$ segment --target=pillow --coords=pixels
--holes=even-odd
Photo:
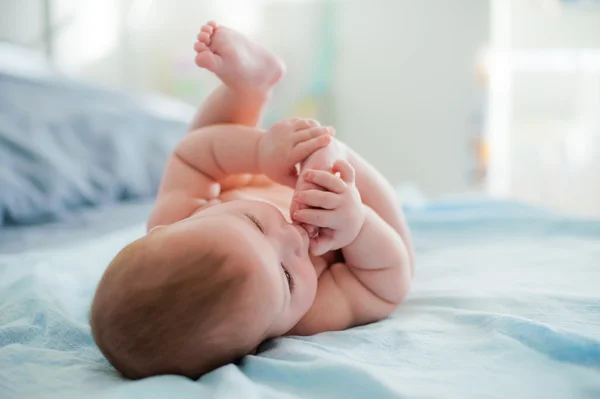
[[[167,157],[177,142],[187,130],[187,124],[180,120],[166,118],[152,113],[133,97],[84,85],[66,79],[34,80],[0,73],[0,226],[30,224],[60,220],[77,208],[151,197],[156,193]]]

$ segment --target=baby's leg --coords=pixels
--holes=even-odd
[[[203,127],[216,124],[237,124],[255,127],[258,122],[264,106],[270,94],[271,89],[280,81],[284,73],[284,67],[281,61],[266,49],[250,40],[242,34],[228,28],[218,26],[212,21],[202,27],[194,47],[197,53],[196,60],[197,65],[214,73],[222,81],[223,85],[213,92],[203,104],[195,116],[189,130],[196,130]]]
[[[194,47],[197,54],[195,61],[198,66],[214,73],[223,82],[204,102],[196,114],[190,127],[190,131],[217,124],[234,124],[255,127],[260,119],[264,107],[272,89],[283,77],[285,70],[282,62],[270,52],[241,34],[229,28],[218,26],[212,21],[202,27]],[[261,176],[248,176],[232,175],[220,182],[223,191],[246,185],[265,185],[269,180]]]
[[[414,249],[411,234],[403,212],[401,208],[394,189],[391,184],[377,169],[355,152],[348,148],[347,153],[347,160],[352,165],[356,172],[356,186],[360,192],[361,198],[363,203],[372,209],[397,232],[403,239],[408,249],[411,268],[412,273],[414,273]]]

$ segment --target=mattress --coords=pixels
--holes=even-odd
[[[222,367],[194,381],[178,376],[160,376],[133,382],[122,378],[103,358],[90,336],[88,313],[94,289],[106,265],[122,246],[144,234],[144,220],[150,210],[150,203],[134,203],[79,213],[70,221],[43,226],[0,229],[0,398],[200,398],[204,397],[285,398],[593,398],[600,398],[600,221],[573,219],[518,204],[480,200],[453,200],[422,204],[406,210],[415,241],[417,257],[415,282],[408,298],[387,320],[345,331],[324,333],[309,337],[285,337],[264,343],[258,355],[245,357],[240,364]]]

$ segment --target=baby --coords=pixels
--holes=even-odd
[[[168,161],[154,209],[148,221],[149,234],[125,247],[109,265],[96,291],[90,318],[93,337],[108,360],[125,376],[133,379],[162,374],[179,374],[194,378],[256,351],[261,341],[284,335],[305,335],[345,329],[379,320],[389,315],[407,294],[413,274],[413,251],[409,231],[390,185],[373,167],[333,137],[334,130],[309,119],[294,118],[278,122],[266,132],[255,126],[271,90],[284,75],[283,65],[275,56],[237,32],[210,22],[202,28],[195,46],[197,65],[216,74],[223,83],[206,101],[194,119],[189,133],[178,145]]]

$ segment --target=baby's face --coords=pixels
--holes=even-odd
[[[243,275],[250,276],[244,289],[251,315],[246,315],[252,324],[260,330],[264,328],[263,339],[282,335],[294,327],[311,306],[316,295],[317,277],[308,253],[309,239],[307,232],[298,225],[289,223],[277,208],[266,202],[241,200],[215,205],[207,208],[180,223],[188,224],[186,228],[209,234],[214,245],[221,246],[217,250],[227,252],[233,259],[232,263]]]

